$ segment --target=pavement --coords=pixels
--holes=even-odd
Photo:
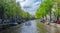
[[[54,23],[50,23],[49,25],[52,26],[59,28],[60,28],[60,24]],[[45,23],[47,26],[48,24],[48,22]]]
[[[60,33],[60,24],[52,23],[49,24],[49,26],[47,21],[44,25],[45,25],[47,30],[48,30],[48,33]]]

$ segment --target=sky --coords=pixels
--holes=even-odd
[[[35,14],[35,13],[37,9],[40,5],[40,2],[41,4],[42,0],[17,0],[17,2],[20,2],[21,7],[24,11],[28,12],[32,15]]]

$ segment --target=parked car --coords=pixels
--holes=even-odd
[[[60,24],[60,20],[56,22],[58,23],[56,24]]]

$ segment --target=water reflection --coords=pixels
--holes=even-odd
[[[17,26],[14,26],[4,30],[5,31],[0,31],[0,33],[38,33],[36,32],[37,28],[36,30],[36,25],[35,20],[33,21],[29,21],[25,23],[21,24]]]
[[[47,25],[46,26],[38,20],[32,20],[34,21],[29,21],[25,23],[23,23],[17,26],[14,26],[4,30],[5,31],[0,31],[0,33],[51,33],[55,32],[56,29],[54,28],[56,27],[52,27]],[[57,33],[58,31],[59,30],[56,31]],[[47,30],[48,30],[48,31],[47,32]]]
[[[31,22],[27,22],[26,24],[25,22],[25,26],[31,26]]]
[[[23,28],[21,33],[36,33],[36,29],[37,31],[36,26],[36,25],[35,21],[30,21],[26,23],[24,23]]]

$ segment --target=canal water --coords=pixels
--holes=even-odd
[[[36,23],[37,25],[36,20],[31,20],[33,21],[28,21],[25,23],[23,23],[17,26],[10,27],[2,31],[0,31],[0,33],[38,33],[37,27]],[[39,31],[39,33],[40,33],[40,32]]]

